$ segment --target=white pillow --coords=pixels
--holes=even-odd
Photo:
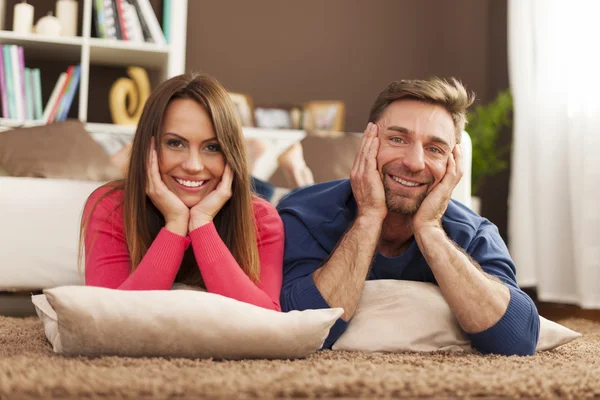
[[[473,351],[468,338],[460,326],[438,287],[431,283],[394,280],[376,280],[366,282],[359,305],[347,329],[331,348],[335,350],[378,352],[402,352],[457,351]],[[552,349],[576,339],[580,334],[540,316],[540,334],[536,350],[540,351]]]
[[[261,358],[268,359],[290,359],[304,357],[320,349],[331,327],[344,312],[340,308],[317,310],[295,311],[284,313],[269,310],[222,296],[205,292],[188,290],[162,291],[126,291],[84,286],[64,286],[46,290],[43,295],[32,296],[36,311],[44,325],[46,336],[53,346],[55,352],[70,355],[162,356],[231,359]]]

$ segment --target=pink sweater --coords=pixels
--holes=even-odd
[[[184,256],[185,251],[191,243],[195,257],[208,292],[218,294],[262,307],[281,311],[279,298],[282,282],[282,266],[284,243],[284,231],[282,222],[275,208],[267,202],[258,198],[253,199],[254,214],[257,226],[257,237],[260,262],[260,281],[256,284],[252,282],[240,267],[218,234],[213,222],[193,230],[187,237],[180,236],[162,228],[138,266],[132,274],[131,263],[125,237],[122,205],[123,191],[115,191],[99,202],[90,220],[84,239],[86,259],[85,275],[86,285],[127,290],[168,290],[172,287]],[[98,198],[110,189],[102,187],[94,192],[87,203],[84,215],[86,219]]]

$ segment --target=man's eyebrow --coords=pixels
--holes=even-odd
[[[392,125],[393,126],[389,126],[385,129],[393,131],[400,133],[412,135],[416,134],[415,133],[414,131],[404,127],[400,126]],[[429,134],[428,139],[430,142],[437,143],[444,146],[448,149],[450,149],[451,148],[449,143],[444,139],[438,136],[434,135],[430,135]]]

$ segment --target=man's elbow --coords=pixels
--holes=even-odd
[[[481,340],[472,337],[472,347],[484,354],[494,354],[506,356],[532,356],[536,351],[539,335],[539,317],[536,312],[535,315],[531,315],[530,320],[525,327],[521,326],[521,329],[515,329],[521,333],[515,335],[515,331],[505,336],[512,337],[510,340],[501,340],[497,335],[495,340]]]
[[[537,341],[530,338],[523,338],[515,343],[508,345],[487,346],[485,345],[474,345],[473,347],[477,350],[483,354],[493,354],[505,356],[531,356],[536,352]]]

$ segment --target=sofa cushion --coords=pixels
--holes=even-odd
[[[84,124],[77,120],[70,120],[56,123],[34,127],[14,129],[0,133],[0,167],[12,176],[103,181],[113,180],[122,178],[121,172],[112,163],[105,151],[90,135],[85,129]]]
[[[350,174],[356,153],[359,148],[362,137],[360,134],[337,132],[330,132],[314,133],[310,132],[301,142],[305,161],[307,165],[312,171],[315,183],[327,182],[328,181],[348,178]],[[270,182],[276,186],[281,187],[290,188],[281,170],[278,168],[270,179]]]

